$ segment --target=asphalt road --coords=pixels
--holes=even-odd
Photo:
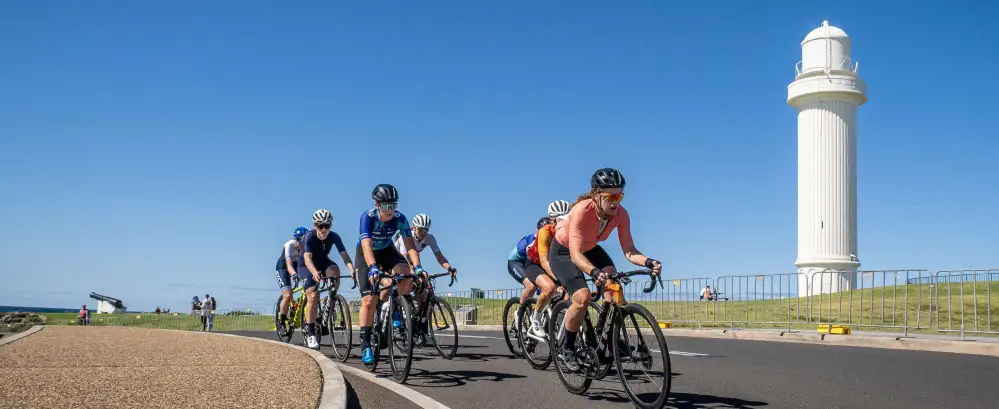
[[[951,407],[995,409],[999,403],[999,358],[973,355],[775,342],[671,337],[669,341],[673,378],[668,408],[929,408]],[[585,396],[572,395],[565,390],[551,367],[546,371],[533,370],[524,360],[513,358],[499,332],[469,332],[459,334],[460,344],[457,356],[449,361],[439,358],[430,350],[415,350],[412,371],[406,386],[453,408],[485,407],[624,408],[632,407],[613,371],[603,381],[595,381]],[[388,400],[402,407],[415,407],[412,403],[394,394],[360,378],[348,377],[358,406],[369,407],[370,399]],[[348,364],[363,369],[356,344]],[[384,357],[375,374],[388,378],[389,365]],[[274,332],[240,332],[244,335],[274,339]],[[322,350],[331,357],[333,353],[325,346]]]

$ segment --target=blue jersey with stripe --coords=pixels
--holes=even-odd
[[[403,237],[412,237],[412,231],[407,218],[400,211],[395,211],[393,217],[386,222],[382,222],[379,217],[379,210],[376,208],[363,212],[360,218],[359,238],[356,245],[360,245],[361,240],[368,238],[372,240],[371,245],[372,250],[380,250],[393,245],[393,237],[397,232]]]
[[[508,260],[517,261],[523,261],[528,259],[527,253],[527,249],[536,239],[536,232],[530,234],[523,237],[513,248],[508,256]]]

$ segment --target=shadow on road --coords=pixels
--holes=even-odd
[[[344,379],[347,390],[346,395],[347,400],[346,405],[346,409],[361,409],[362,407],[359,399],[356,392],[350,382],[346,378]]]
[[[749,409],[761,407],[769,405],[767,402],[751,401],[737,398],[685,393],[681,393],[671,392],[667,406],[672,408],[681,409],[706,408],[718,408]]]
[[[478,353],[462,353],[460,352],[456,354],[454,359],[459,359],[468,361],[481,362],[497,360],[503,360],[520,359],[516,358],[511,354],[500,354]]]
[[[526,378],[522,375],[486,371],[472,370],[449,370],[446,372],[440,372],[432,373],[424,369],[412,368],[407,383],[415,386],[432,387],[444,387],[463,386],[470,382],[486,381],[493,382],[501,382],[508,379]]]

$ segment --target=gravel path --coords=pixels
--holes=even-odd
[[[277,345],[245,339],[197,333],[137,328],[103,327],[48,326],[39,332],[7,345],[0,346],[0,408],[89,408],[100,407],[123,408],[224,408],[314,408],[319,401],[322,382],[321,373],[314,360],[307,354]]]

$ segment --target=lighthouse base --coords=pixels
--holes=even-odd
[[[835,293],[845,291],[855,290],[857,285],[857,267],[837,266],[839,268],[819,267],[803,267],[798,270],[799,275],[798,284],[798,296],[801,297]]]

